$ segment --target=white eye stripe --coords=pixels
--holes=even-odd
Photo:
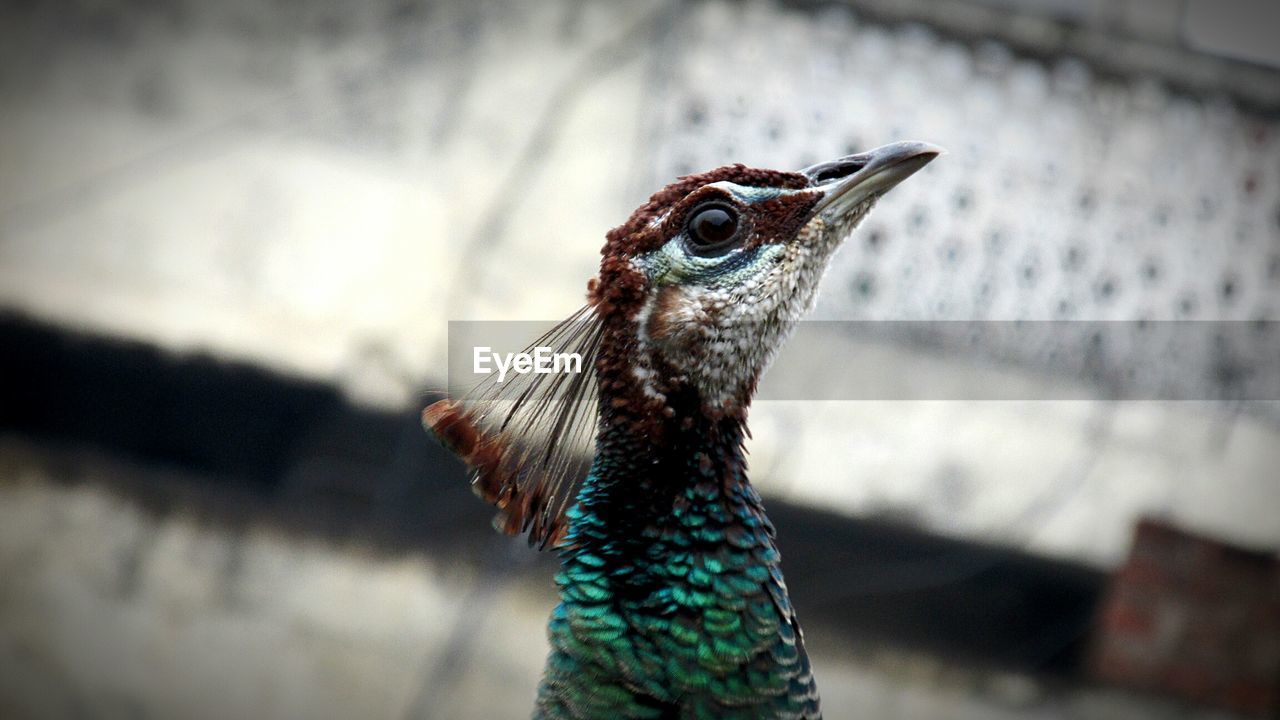
[[[749,204],[775,198],[790,190],[771,187],[760,187],[740,185],[726,181],[720,181],[706,186],[718,188],[728,193],[741,202]]]

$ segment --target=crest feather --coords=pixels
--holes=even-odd
[[[586,305],[525,348],[526,353],[545,346],[558,353],[576,353],[582,357],[581,373],[516,374],[499,383],[494,372],[460,399],[446,398],[427,407],[422,414],[423,425],[464,461],[473,472],[472,487],[478,496],[499,508],[494,527],[512,536],[527,532],[530,545],[542,549],[561,545],[567,528],[564,517],[590,467],[598,416],[597,384],[595,362],[603,327],[593,307]]]

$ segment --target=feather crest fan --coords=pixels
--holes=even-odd
[[[489,375],[461,398],[436,401],[422,412],[423,426],[461,457],[472,471],[472,487],[478,496],[499,508],[493,526],[510,535],[528,533],[528,543],[541,549],[560,545],[567,529],[564,516],[589,468],[598,416],[595,361],[602,334],[602,325],[593,307],[587,304],[525,348],[526,353],[545,346],[557,352],[578,353],[582,359],[581,373],[519,374],[499,383],[497,372]]]

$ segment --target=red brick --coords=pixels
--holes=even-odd
[[[1155,691],[1241,713],[1264,715],[1280,712],[1280,564],[1274,554],[1250,551],[1186,532],[1149,518],[1136,525],[1131,556],[1114,574],[1098,612],[1088,665],[1095,678],[1120,685]]]
[[[1109,633],[1128,636],[1149,637],[1154,630],[1155,624],[1149,612],[1145,612],[1131,604],[1117,603],[1107,610],[1103,621]]]
[[[1235,680],[1229,683],[1225,691],[1222,704],[1228,709],[1241,713],[1253,715],[1264,715],[1277,705],[1277,691],[1274,685],[1269,686],[1262,681]]]
[[[1208,702],[1213,698],[1215,689],[1219,684],[1213,673],[1206,667],[1187,662],[1183,662],[1167,667],[1162,675],[1160,684],[1181,697],[1198,702]]]

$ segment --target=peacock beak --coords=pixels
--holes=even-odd
[[[866,203],[879,197],[916,172],[945,151],[939,146],[923,142],[895,142],[866,152],[811,166],[800,171],[809,178],[811,187],[824,193],[813,209],[815,216],[821,215],[832,219],[842,217]]]

